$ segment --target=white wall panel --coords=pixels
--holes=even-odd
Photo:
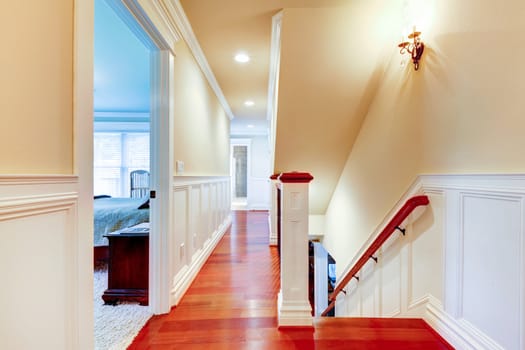
[[[173,274],[172,279],[171,304],[176,305],[179,301],[216,245],[220,240],[228,228],[231,222],[229,211],[230,202],[229,195],[229,177],[203,177],[175,176],[174,180],[173,195],[173,231],[170,235],[170,240],[173,244],[171,261]]]
[[[399,315],[401,311],[401,264],[399,240],[395,240],[389,247],[385,247],[380,255],[378,255],[379,260],[378,262],[379,266],[378,273],[380,276],[380,293],[381,297],[378,309],[381,310],[381,314],[375,316],[391,317]]]
[[[173,191],[173,211],[172,215],[173,225],[173,233],[172,240],[173,244],[172,251],[172,263],[174,274],[180,271],[182,267],[186,265],[187,261],[186,242],[187,244],[187,231],[188,227],[187,222],[187,190],[184,188],[178,188]]]
[[[460,289],[463,318],[506,349],[520,349],[520,333],[523,329],[520,319],[521,315],[520,308],[515,306],[520,305],[520,284],[523,277],[522,263],[520,259],[522,254],[521,231],[522,210],[520,198],[472,195],[464,193],[461,197],[463,210],[461,240],[462,248],[460,252],[462,269],[460,273],[461,277]]]
[[[24,177],[10,179],[0,175],[0,256],[0,274],[2,281],[0,294],[0,349],[25,349],[42,348],[65,349],[77,348],[79,329],[78,308],[81,292],[78,288],[80,282],[78,257],[79,253],[78,232],[76,223],[77,207],[76,178],[47,176],[30,178]]]
[[[201,229],[206,237],[206,240],[210,239],[213,232],[211,228],[210,220],[211,210],[211,205],[209,197],[209,186],[206,184],[202,184],[201,187]]]
[[[442,259],[443,253],[443,195],[428,194],[430,201],[431,210],[426,210],[418,220],[413,223],[410,232],[410,242],[408,246],[409,252],[409,285],[409,305],[412,305],[429,294],[441,300],[443,296],[443,263]]]
[[[190,198],[191,203],[190,214],[190,221],[191,223],[190,228],[194,243],[194,249],[197,251],[202,249],[205,239],[203,231],[200,227],[201,204],[200,191],[200,186],[192,186],[190,192]]]
[[[374,316],[378,314],[377,308],[379,304],[377,298],[378,296],[376,292],[377,288],[376,278],[375,271],[375,261],[370,260],[362,269],[359,274],[360,281],[359,285],[360,289],[360,295],[362,307],[361,312],[363,316],[369,315]]]

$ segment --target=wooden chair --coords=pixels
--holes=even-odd
[[[146,170],[135,170],[130,173],[130,198],[138,198],[147,197],[149,194],[149,179],[150,173]]]

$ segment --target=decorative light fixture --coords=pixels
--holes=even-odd
[[[246,107],[250,107],[254,106],[255,102],[254,104],[254,101],[250,100],[246,100],[244,103],[244,104]]]
[[[238,52],[234,57],[235,61],[241,63],[245,63],[250,61],[250,56],[247,54],[243,52]]]
[[[424,44],[420,38],[421,32],[417,32],[415,26],[412,33],[408,35],[408,39],[410,39],[413,41],[405,41],[401,42],[398,46],[401,54],[409,53],[411,55],[415,70],[417,71],[419,68],[419,61],[423,53],[424,49]]]

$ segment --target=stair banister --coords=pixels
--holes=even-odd
[[[356,275],[367,262],[371,258],[377,262],[375,254],[377,251],[390,236],[397,230],[401,231],[404,236],[405,230],[400,226],[407,217],[419,206],[425,206],[429,204],[429,198],[425,195],[420,195],[409,198],[396,214],[392,218],[377,237],[361,255],[356,262],[339,282],[330,296],[330,303],[320,316],[326,316],[331,309],[335,306],[336,298],[337,296],[350,281],[353,277],[357,279]]]

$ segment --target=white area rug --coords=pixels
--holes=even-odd
[[[95,350],[123,350],[127,348],[141,329],[152,315],[149,311],[147,306],[141,306],[136,303],[122,303],[115,306],[109,305],[105,305],[101,297],[103,293],[107,288],[107,270],[95,270],[94,277],[94,296]]]

